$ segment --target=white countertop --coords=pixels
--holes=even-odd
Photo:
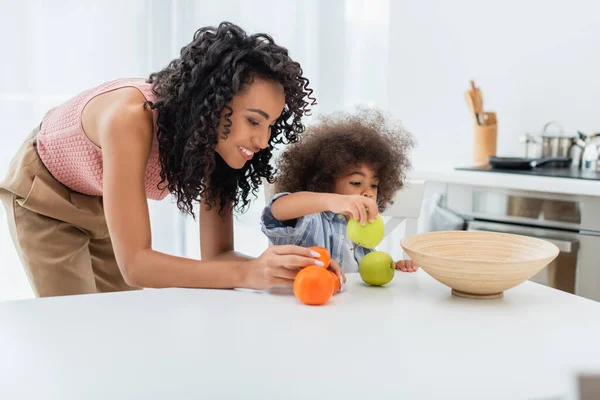
[[[522,175],[509,173],[488,172],[474,171],[458,171],[450,166],[429,166],[431,167],[417,169],[408,175],[408,178],[412,180],[423,180],[427,182],[436,182],[462,184],[474,185],[488,187],[546,192],[565,194],[596,196],[600,196],[600,181],[577,179]]]
[[[290,293],[180,289],[148,290],[136,292],[51,298],[0,303],[0,399],[199,399],[410,399],[432,398],[464,399],[575,399],[577,372],[600,372],[600,304],[529,282],[507,292],[503,299],[480,301],[451,297],[450,290],[420,270],[414,274],[397,273],[393,283],[381,288],[365,286],[356,274],[350,275],[346,290],[321,307],[302,306]]]

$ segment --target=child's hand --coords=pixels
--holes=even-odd
[[[332,197],[328,207],[331,212],[348,215],[352,216],[355,220],[360,221],[361,225],[366,225],[367,220],[372,221],[378,216],[378,208],[375,200],[361,195],[336,195]]]
[[[403,272],[416,272],[418,268],[417,264],[412,260],[400,260],[395,263],[395,269],[400,270]]]

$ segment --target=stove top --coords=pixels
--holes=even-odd
[[[508,169],[503,169],[493,168],[488,165],[458,167],[454,170],[465,171],[477,171],[482,172],[503,173],[523,175],[543,176],[547,177],[576,179],[589,180],[596,180],[600,181],[600,172],[588,171],[583,171],[578,168],[562,168],[540,167],[528,170]]]

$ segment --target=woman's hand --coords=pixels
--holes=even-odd
[[[245,267],[245,288],[262,290],[271,288],[275,286],[292,286],[295,278],[300,268],[311,266],[323,266],[324,264],[318,260],[319,254],[311,249],[293,245],[282,245],[278,246],[271,246],[261,254],[258,258],[248,261]]]
[[[395,269],[404,272],[415,272],[419,269],[418,268],[417,264],[412,260],[400,260],[395,263]]]
[[[365,225],[368,219],[370,223],[378,216],[378,208],[375,200],[361,195],[336,195],[331,197],[328,203],[328,207],[331,212],[348,215],[361,223],[361,225]]]
[[[346,282],[346,278],[344,273],[337,260],[333,259],[330,262],[329,268],[328,269],[335,273],[338,277],[340,280],[340,290],[342,290]]]

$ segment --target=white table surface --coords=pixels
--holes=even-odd
[[[487,187],[524,190],[574,195],[595,196],[600,196],[600,181],[566,178],[547,177],[543,176],[522,175],[509,173],[470,171],[456,170],[450,166],[432,166],[427,169],[419,169],[414,171],[409,174],[409,179],[424,180],[428,182],[436,182],[460,184],[477,185]]]
[[[356,274],[351,275],[345,290],[323,307],[302,306],[290,293],[173,289],[28,300],[0,303],[0,399],[258,399],[539,399],[576,398],[576,375],[581,372],[600,372],[600,304],[529,282],[507,292],[501,300],[478,301],[451,297],[450,290],[420,270],[416,274],[397,273],[393,282],[382,288],[365,286]]]

